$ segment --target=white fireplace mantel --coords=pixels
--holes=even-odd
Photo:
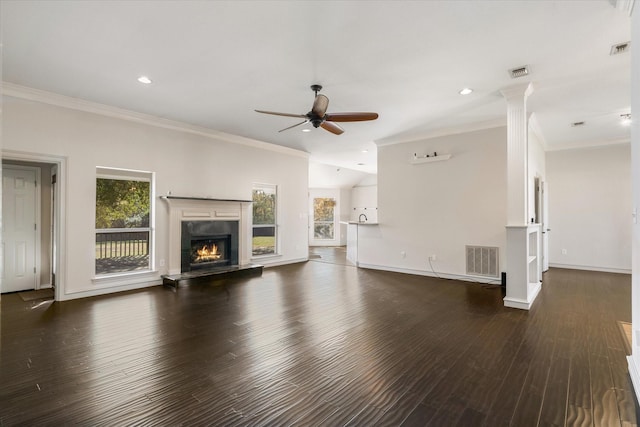
[[[168,196],[160,196],[166,202],[169,208],[169,257],[168,274],[181,274],[181,230],[183,221],[239,221],[239,265],[250,264],[251,250],[250,240],[251,236],[251,200],[237,200]]]

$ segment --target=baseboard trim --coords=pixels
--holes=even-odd
[[[460,275],[445,273],[427,271],[378,265],[358,262],[356,265],[360,268],[377,270],[394,272],[415,275],[446,279],[488,284],[501,284],[501,278],[482,277],[478,276]]]
[[[532,306],[541,290],[541,284],[537,284],[533,290],[529,299],[530,300],[526,300],[515,298],[506,297],[503,299],[505,308],[506,307],[526,310],[530,310],[531,306]]]
[[[569,269],[591,271],[606,272],[611,273],[628,274],[632,273],[631,269],[623,269],[602,267],[586,266],[566,264],[562,264],[550,263],[549,266],[551,268],[556,268]]]
[[[265,268],[275,267],[284,265],[300,263],[305,262],[306,262],[310,259],[307,257],[305,258],[301,258],[286,260],[282,260],[269,263],[265,262],[260,262],[264,267]]]

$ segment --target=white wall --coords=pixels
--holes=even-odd
[[[632,190],[632,198],[633,208],[636,213],[636,219],[632,223],[632,325],[634,333],[632,335],[632,354],[628,359],[629,373],[633,383],[636,399],[640,400],[640,339],[640,283],[640,222],[637,215],[640,204],[640,120],[636,117],[640,111],[640,78],[631,78],[631,110],[635,117],[632,121],[631,138]],[[640,9],[636,4],[632,17],[631,27],[632,31],[631,55],[632,55],[631,75],[640,75]]]
[[[17,152],[38,153],[66,158],[66,200],[64,200],[66,233],[66,281],[60,284],[63,290],[61,299],[68,299],[157,284],[166,267],[159,267],[157,274],[144,279],[99,283],[94,282],[94,220],[96,166],[152,171],[156,173],[156,193],[161,196],[171,191],[173,195],[194,196],[228,199],[251,199],[252,183],[278,184],[280,213],[281,257],[259,261],[267,265],[300,261],[308,259],[307,220],[308,160],[306,154],[282,148],[270,150],[262,143],[233,143],[234,137],[213,133],[209,136],[201,133],[163,127],[31,101],[5,96],[3,110],[3,148],[6,153]],[[156,243],[157,259],[168,259],[168,208],[164,202],[157,200],[156,215]]]
[[[309,188],[351,188],[364,180],[375,178],[375,174],[368,173],[338,166],[313,162],[309,162]]]
[[[545,182],[546,179],[546,160],[544,147],[540,139],[535,133],[530,130],[528,134],[528,218],[535,218],[535,178],[538,178]]]
[[[428,140],[378,147],[378,226],[359,227],[358,261],[361,266],[409,272],[419,274],[430,274],[429,255],[436,255],[433,267],[438,274],[465,277],[465,245],[498,246],[500,251],[500,270],[505,271],[506,223],[506,127],[435,138]],[[452,158],[446,161],[413,165],[409,163],[414,153],[435,152],[442,154],[451,154]]]
[[[356,186],[351,191],[351,204],[352,208],[350,212],[349,219],[351,221],[358,221],[361,214],[366,215],[367,221],[375,223],[378,222],[378,208],[377,185],[370,185],[366,186]]]
[[[549,208],[549,260],[551,266],[559,267],[620,272],[629,272],[631,268],[631,164],[629,143],[602,147],[549,152],[546,156]]]

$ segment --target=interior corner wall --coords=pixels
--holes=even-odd
[[[631,205],[631,156],[629,143],[599,147],[547,152],[546,157],[549,209],[549,258],[550,266],[567,268],[621,272],[631,272],[631,223],[630,219]]]
[[[70,299],[160,284],[160,274],[166,274],[166,267],[160,267],[153,278],[102,283],[94,282],[95,224],[95,183],[97,166],[150,171],[156,173],[156,195],[166,194],[227,199],[251,199],[252,183],[278,184],[280,214],[281,256],[266,260],[260,260],[260,264],[271,265],[308,260],[307,196],[308,192],[308,159],[305,153],[285,153],[227,141],[180,130],[174,130],[121,118],[110,117],[12,97],[3,96],[3,150],[63,157],[66,161],[66,198],[64,202],[66,233],[65,267],[67,272],[60,299]],[[168,259],[168,208],[163,201],[156,199],[156,260]]]
[[[506,270],[506,166],[507,131],[505,127],[496,128],[401,144],[378,147],[378,226],[359,227],[358,262],[360,266],[418,274],[433,275],[428,257],[434,254],[433,269],[437,274],[466,278],[466,245],[499,247],[500,271]],[[450,160],[415,165],[410,163],[414,153],[434,152],[453,155]]]

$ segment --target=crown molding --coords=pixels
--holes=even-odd
[[[597,148],[616,145],[626,144],[630,144],[631,140],[628,138],[619,138],[621,139],[607,140],[595,140],[582,142],[574,144],[567,144],[555,146],[552,145],[547,147],[545,151],[549,152],[571,150],[588,149]]]
[[[142,124],[201,136],[212,139],[266,150],[309,159],[309,153],[294,149],[223,132],[203,127],[157,117],[150,115],[71,97],[2,81],[1,95],[80,111]]]
[[[396,140],[389,140],[387,139],[375,142],[377,146],[383,146],[407,143],[422,141],[424,140],[461,134],[507,126],[506,116],[502,118],[474,123],[467,124],[455,127],[441,128],[410,136]]]
[[[624,13],[629,16],[631,16],[633,12],[635,0],[609,0],[612,5],[613,6],[618,10],[622,11]]]

